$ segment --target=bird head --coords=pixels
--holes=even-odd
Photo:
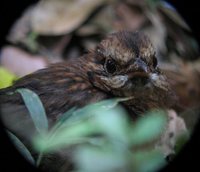
[[[171,93],[170,87],[165,76],[161,72],[158,66],[157,61],[155,49],[152,44],[149,38],[143,33],[139,32],[122,31],[120,32],[112,33],[100,42],[95,51],[90,56],[92,63],[88,63],[90,71],[87,72],[89,78],[91,82],[95,87],[119,97],[133,97],[134,100],[130,102],[135,105],[139,101],[141,105],[145,107],[149,102],[151,107],[164,106],[169,99],[167,98]]]
[[[95,50],[93,58],[94,58],[91,72],[88,72],[88,74],[91,79],[93,84],[97,87],[107,91],[114,92],[120,96],[131,96],[131,92],[133,92],[139,89],[144,89],[153,85],[158,87],[162,89],[167,89],[168,84],[165,81],[165,77],[159,73],[160,71],[157,65],[157,60],[156,56],[155,49],[152,44],[148,37],[144,34],[140,32],[135,32],[135,33],[127,31],[123,31],[111,34],[100,43]]]

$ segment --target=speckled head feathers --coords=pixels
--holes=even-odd
[[[98,51],[100,51],[103,55],[107,57],[109,56],[111,57],[122,64],[125,64],[134,58],[141,58],[150,63],[152,56],[156,55],[155,54],[155,50],[150,40],[144,33],[140,32],[121,31],[121,32],[114,33],[110,34],[107,38],[102,41],[98,47]]]

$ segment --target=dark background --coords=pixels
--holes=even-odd
[[[186,144],[184,148],[178,155],[171,164],[161,171],[167,172],[172,171],[199,171],[200,167],[199,163],[200,137],[199,135],[200,131],[200,122],[199,122],[193,134],[191,139],[188,144]],[[29,164],[25,161],[23,157],[19,154],[13,144],[11,144],[6,134],[3,130],[1,120],[0,123],[0,171],[4,172],[10,171],[14,169],[15,172],[20,171],[24,171],[31,172],[36,170]],[[17,1],[5,0],[1,0],[0,3],[0,47],[6,43],[5,38],[8,32],[11,25],[20,15],[26,7],[32,3],[38,2],[35,0],[21,0]],[[199,12],[199,8],[198,1],[194,0],[168,0],[177,10],[181,14],[185,20],[189,25],[193,31],[194,35],[197,39],[200,44],[200,35]]]

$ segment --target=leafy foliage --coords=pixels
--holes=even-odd
[[[50,152],[71,146],[79,144],[78,148],[75,151],[73,158],[78,170],[90,172],[94,171],[114,171],[118,170],[125,171],[129,171],[132,169],[137,169],[137,171],[144,171],[148,169],[148,171],[156,169],[161,165],[165,163],[163,155],[157,151],[151,150],[145,150],[141,149],[141,151],[134,152],[134,145],[144,144],[158,136],[163,132],[163,127],[166,123],[166,119],[164,113],[160,111],[150,113],[146,118],[144,117],[134,124],[133,125],[128,122],[127,115],[123,108],[116,103],[120,99],[114,99],[112,100],[107,100],[90,105],[78,110],[72,109],[71,113],[66,121],[61,118],[62,123],[57,127],[52,129],[46,137],[42,137],[40,136],[35,139],[35,146],[37,150],[45,152],[45,153]],[[80,115],[80,120],[76,115],[76,121],[73,114]],[[82,117],[80,112],[84,112]],[[145,168],[145,164],[149,165]],[[71,123],[67,122],[71,120]],[[133,141],[138,140],[140,141]]]
[[[92,104],[91,104],[80,109],[73,108],[62,115],[51,129],[48,129],[48,123],[45,111],[39,98],[33,91],[26,89],[18,89],[17,91],[22,95],[23,99],[38,132],[38,134],[34,139],[33,143],[34,149],[38,151],[39,155],[36,165],[40,164],[43,155],[62,149],[69,149],[73,148],[72,161],[74,162],[76,171],[85,171],[90,172],[97,171],[102,172],[127,171],[148,172],[154,171],[166,164],[164,157],[161,153],[154,149],[154,144],[152,144],[162,133],[167,123],[167,120],[165,112],[161,110],[156,110],[149,112],[135,122],[130,122],[127,113],[119,103],[119,102],[128,100],[130,98],[112,99],[106,100]],[[27,153],[25,146],[22,146],[22,153],[32,162],[30,153]],[[12,136],[19,146],[21,141],[14,136]],[[151,144],[151,146],[146,147],[146,145]]]

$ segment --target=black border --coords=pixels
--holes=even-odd
[[[170,165],[166,166],[162,171],[164,172],[179,171],[198,171],[199,167],[199,156],[200,138],[199,134],[200,128],[200,121],[195,130],[189,143],[185,145],[185,147]],[[0,120],[0,171],[5,172],[13,170],[18,171],[25,171],[32,172],[36,170],[30,164],[25,161],[21,154],[19,154],[14,145],[10,143],[8,137],[2,128],[2,124]],[[15,19],[20,16],[23,10],[29,5],[33,3],[37,2],[37,0],[19,0],[21,1],[2,0],[0,6],[0,47],[6,43],[4,38]],[[168,2],[172,4],[183,17],[188,24],[191,28],[198,42],[200,43],[200,33],[199,14],[200,10],[199,8],[198,1],[194,0],[168,0]]]

